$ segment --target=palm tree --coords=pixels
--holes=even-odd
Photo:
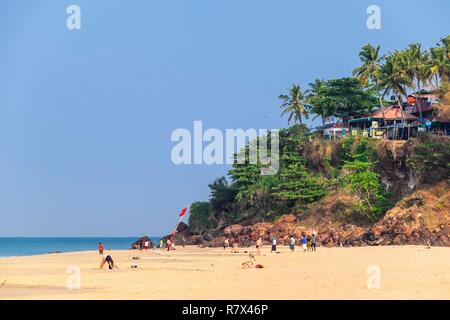
[[[447,36],[447,37],[440,39],[440,43],[437,45],[441,45],[444,49],[448,59],[450,59],[450,35]]]
[[[406,87],[411,85],[411,81],[405,71],[402,67],[402,58],[401,53],[397,51],[385,57],[385,63],[381,65],[380,70],[380,75],[378,85],[383,91],[382,97],[384,97],[388,92],[392,92],[397,98],[399,107],[400,107],[402,117],[402,121],[404,124],[404,117],[403,110],[401,105],[402,97],[403,96],[407,97]]]
[[[437,46],[439,47],[434,47],[430,49],[430,56],[431,56],[429,65],[430,75],[430,81],[433,76],[435,78],[435,82],[436,90],[439,86],[439,79],[445,79],[445,75],[450,71],[450,61],[447,57],[444,47]]]
[[[289,112],[288,125],[293,118],[294,122],[299,122],[299,124],[303,126],[302,117],[303,115],[307,120],[309,115],[308,111],[306,107],[303,103],[304,99],[304,96],[299,85],[293,84],[289,91],[288,95],[280,95],[279,97],[283,102],[280,107],[283,111],[282,116]]]
[[[380,66],[385,56],[380,56],[380,46],[375,47],[370,44],[366,44],[368,45],[363,46],[359,54],[359,57],[362,63],[361,66],[353,70],[353,75],[360,81],[362,85],[367,86],[371,81],[373,88],[378,89],[378,85],[380,74]],[[382,113],[383,119],[383,123],[386,123],[381,94],[378,97],[380,104],[380,109]]]
[[[377,80],[380,68],[380,65],[384,57],[379,55],[380,46],[374,47],[370,44],[366,44],[368,45],[363,46],[359,54],[359,57],[362,63],[361,66],[353,70],[353,75],[364,85],[368,85],[369,81],[374,82]]]
[[[405,70],[409,77],[412,84],[416,79],[417,91],[420,92],[421,90],[421,84],[425,85],[428,78],[429,78],[427,65],[429,65],[429,57],[427,53],[422,51],[421,44],[417,43],[409,45],[407,49],[403,51],[404,57],[403,55],[404,60],[401,62],[405,63]],[[422,112],[420,102],[420,100],[417,100],[417,104],[419,109],[419,113],[422,117]]]
[[[441,74],[441,79],[444,81],[448,81],[450,78],[450,66],[449,68],[450,60],[450,34],[448,37],[442,38],[438,44],[438,48],[442,48],[443,52],[442,55],[443,55],[442,59],[446,62],[446,66],[442,75]]]
[[[305,102],[311,105],[310,110],[313,113],[317,115],[313,117],[314,121],[319,115],[322,120],[322,125],[324,126],[327,118],[330,117],[329,110],[321,105],[322,104],[315,102],[316,98],[318,98],[325,87],[325,81],[320,79],[316,79],[313,83],[309,83],[310,88],[305,91]]]

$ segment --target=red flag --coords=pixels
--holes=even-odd
[[[182,212],[178,215],[181,217],[184,216],[185,212],[186,214],[187,208],[184,208],[180,211]]]

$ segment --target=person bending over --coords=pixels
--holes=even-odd
[[[103,258],[100,265],[100,269],[103,269],[104,266],[107,262],[109,269],[114,269],[114,268],[118,269],[117,265],[115,265],[113,260],[111,256],[108,254],[106,254]]]

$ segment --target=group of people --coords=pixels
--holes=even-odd
[[[167,249],[167,251],[173,250],[175,249],[174,244],[172,238],[165,241],[161,238],[158,244],[150,239],[140,239],[139,242],[139,251],[144,251],[142,250],[148,251],[149,248],[153,249],[159,248],[163,249]],[[100,270],[107,264],[110,270],[115,268],[118,269],[117,265],[114,262],[110,254],[104,254],[104,246],[101,241],[98,244],[98,252],[102,257],[100,264]],[[184,248],[186,242],[183,236],[182,244]]]
[[[317,239],[317,235],[318,234],[314,233],[311,235],[307,236],[303,234],[301,238],[299,240],[304,252],[315,251],[316,251]],[[295,249],[296,240],[293,235],[292,237],[291,235],[289,243],[289,247],[292,253]]]
[[[167,249],[167,251],[174,250],[175,248],[174,241],[171,239],[163,240],[165,239],[160,239],[159,243],[155,242],[154,241],[153,243],[151,239],[147,239],[145,240],[141,239],[140,241],[139,239],[139,250],[141,251],[145,250],[146,252],[150,248],[154,250],[154,249],[158,248],[163,249]],[[186,242],[184,237],[183,236],[182,242],[182,246],[184,247]]]
[[[307,235],[303,234],[299,239],[299,243],[302,247],[304,252],[310,252],[316,251],[317,243],[317,233],[313,232],[311,235]],[[277,253],[277,248],[278,240],[274,235],[271,240],[271,253]],[[292,253],[294,252],[297,241],[294,236],[291,236],[289,240],[289,247]],[[256,241],[256,251],[259,256],[260,254],[260,250],[262,246],[262,238],[263,237],[259,236]],[[239,253],[239,238],[237,238],[232,247],[232,253]],[[229,238],[225,238],[223,245],[223,249],[225,250],[230,247],[230,243]]]

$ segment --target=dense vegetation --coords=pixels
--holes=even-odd
[[[381,182],[380,175],[376,170],[378,157],[376,149],[377,141],[366,138],[348,137],[340,141],[340,158],[333,162],[325,156],[322,160],[323,170],[312,169],[304,155],[305,149],[313,138],[303,121],[311,116],[321,118],[324,124],[331,118],[345,120],[351,117],[364,115],[386,103],[384,99],[388,93],[392,93],[400,103],[410,90],[419,90],[426,85],[437,88],[450,78],[450,36],[446,36],[436,47],[423,51],[419,44],[410,45],[407,49],[381,56],[379,47],[365,45],[359,55],[362,65],[353,71],[353,77],[328,80],[315,80],[304,93],[298,85],[293,85],[286,94],[280,95],[282,115],[288,114],[288,124],[293,123],[291,127],[280,130],[280,170],[274,175],[261,175],[261,164],[234,164],[226,177],[221,177],[210,183],[211,194],[208,202],[196,202],[191,205],[189,225],[192,232],[198,233],[248,219],[256,221],[272,221],[282,214],[293,213],[299,214],[306,212],[309,207],[329,193],[339,190],[347,192],[355,198],[354,209],[349,214],[356,215],[358,220],[373,221],[379,220],[392,204]],[[448,140],[437,142],[423,135],[416,145],[414,155],[410,157],[407,164],[409,169],[417,173],[430,172],[443,168],[450,164],[450,144]],[[248,152],[248,146],[240,152]]]

